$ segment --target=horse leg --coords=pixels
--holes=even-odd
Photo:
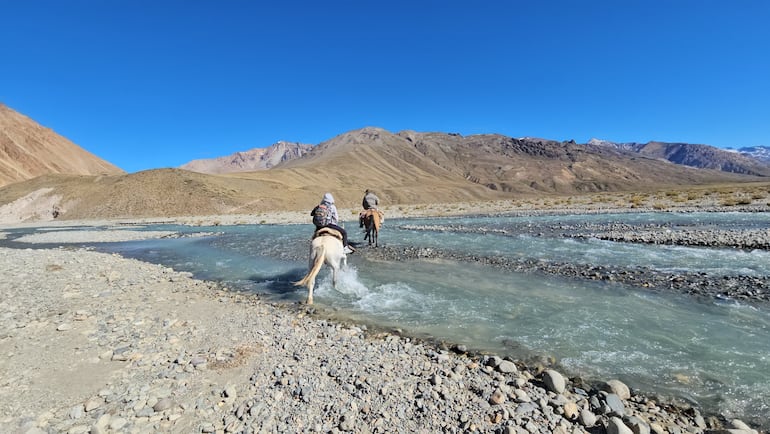
[[[312,305],[313,303],[313,294],[315,281],[313,280],[308,283],[307,288],[308,286],[308,292],[307,301],[306,301],[308,305]]]
[[[366,235],[365,240],[368,239],[368,245],[371,246],[373,241],[373,234],[371,222],[370,217],[367,217],[366,226]]]
[[[308,272],[300,281],[294,282],[294,286],[306,286],[308,289],[307,304],[313,304],[313,292],[315,284],[315,280],[324,262],[325,254],[326,254],[324,245],[318,246],[311,246],[310,260],[309,262],[310,268]]]
[[[335,288],[336,290],[337,284],[337,277],[339,264],[336,265],[331,265],[332,271],[332,278],[333,288]]]
[[[315,282],[315,276],[307,282],[308,293],[306,303],[309,305],[313,304],[313,294]],[[313,269],[317,260],[317,253],[314,249],[310,255],[309,262],[309,270]]]

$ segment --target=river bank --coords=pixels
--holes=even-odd
[[[2,423],[10,432],[298,432],[595,432],[596,428],[612,432],[704,432],[723,427],[749,429],[744,424],[719,420],[686,405],[678,407],[633,394],[617,380],[591,386],[544,367],[529,367],[492,356],[478,356],[429,345],[392,333],[373,333],[354,325],[339,324],[312,317],[313,310],[299,305],[284,307],[262,302],[258,297],[234,293],[163,267],[100,253],[72,249],[34,250],[3,249],[2,318],[0,408]]]
[[[300,305],[280,305],[262,302],[259,297],[231,292],[212,283],[193,280],[185,273],[112,255],[65,247],[57,249],[1,249],[3,283],[0,349],[5,356],[0,363],[3,381],[0,385],[0,423],[11,432],[440,432],[725,432],[726,428],[752,432],[744,423],[705,414],[685,403],[660,402],[652,397],[638,395],[616,380],[589,384],[579,378],[567,378],[547,365],[527,366],[520,361],[467,353],[465,348],[421,342],[395,332],[370,331],[361,326],[327,321],[323,312]],[[52,231],[45,242],[72,242],[73,232],[91,240],[136,239],[138,231],[122,229],[109,231]]]
[[[307,223],[306,213],[282,212],[267,215],[190,217],[174,219],[128,219],[116,221],[59,221],[46,223],[52,230],[28,241],[63,243],[61,249],[0,249],[3,299],[0,303],[0,350],[5,355],[0,362],[0,424],[10,432],[38,433],[45,432],[98,433],[119,432],[418,432],[599,433],[756,432],[742,422],[704,413],[685,402],[667,402],[638,394],[613,378],[590,384],[579,378],[569,378],[546,364],[528,366],[521,361],[470,353],[466,349],[419,341],[394,331],[367,330],[365,326],[328,321],[320,308],[268,303],[255,296],[233,292],[214,283],[191,279],[186,273],[117,256],[68,247],[65,243],[113,241],[166,236],[170,234],[132,231],[131,226],[152,223],[175,223],[192,225]],[[446,209],[436,206],[387,212],[388,217],[470,214],[612,212],[608,207],[511,210],[506,204],[470,205]],[[70,226],[113,226],[114,230],[66,230]],[[381,249],[365,253],[403,258],[405,253]],[[623,275],[610,270],[594,270],[593,278]],[[606,228],[581,228],[584,234],[603,233]],[[685,276],[682,284],[699,286],[690,277]],[[623,233],[633,233],[639,228],[621,228]],[[554,274],[570,274],[562,268]],[[764,212],[753,208],[743,212]]]

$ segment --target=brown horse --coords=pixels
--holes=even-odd
[[[310,249],[309,262],[309,271],[301,280],[294,283],[295,286],[306,286],[308,289],[307,304],[313,304],[313,294],[316,277],[324,263],[331,267],[332,277],[332,284],[336,289],[337,279],[337,275],[341,267],[347,266],[346,256],[343,249],[341,233],[333,229],[324,227],[316,231],[313,238]]]
[[[381,226],[382,218],[382,213],[375,209],[369,209],[364,212],[364,225],[366,230],[366,234],[364,240],[368,239],[370,247],[373,243],[375,247],[378,247],[378,234]]]

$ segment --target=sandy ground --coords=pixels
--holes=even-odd
[[[548,212],[569,214],[584,213],[631,212],[656,211],[725,211],[770,212],[770,200],[765,196],[755,194],[753,199],[739,191],[726,196],[722,194],[680,195],[665,193],[642,195],[631,193],[608,193],[604,195],[587,195],[557,198],[528,199],[524,200],[514,199],[496,201],[394,205],[380,207],[386,219],[416,217],[435,217],[486,214],[523,214]],[[132,218],[81,220],[54,219],[50,212],[50,204],[22,198],[14,202],[0,206],[0,228],[7,227],[73,226],[77,225],[94,226],[123,226],[149,224],[181,224],[197,226],[251,224],[302,224],[310,222],[309,211],[288,211],[280,210],[266,213],[144,218]],[[356,221],[361,209],[338,208],[341,221]]]

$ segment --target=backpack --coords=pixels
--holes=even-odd
[[[312,218],[314,225],[318,227],[325,226],[329,220],[328,218],[329,212],[329,208],[324,204],[319,204],[311,211]]]

